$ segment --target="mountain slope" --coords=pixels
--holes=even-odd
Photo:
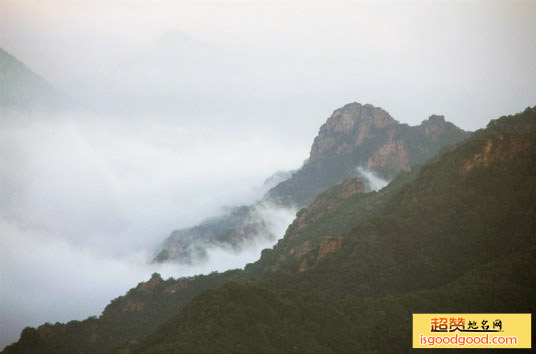
[[[127,353],[202,352],[320,352],[357,352],[396,353],[409,351],[411,347],[411,312],[534,312],[535,308],[536,282],[536,106],[516,116],[502,118],[489,124],[487,129],[477,132],[474,137],[426,164],[412,180],[404,184],[387,202],[380,213],[362,221],[351,231],[340,235],[340,242],[323,253],[320,245],[303,254],[298,261],[291,260],[255,284],[229,284],[196,297],[182,312],[141,343],[125,349]],[[293,234],[288,231],[284,239],[292,238]]]
[[[318,193],[350,176],[356,176],[356,167],[365,167],[391,180],[399,171],[409,171],[411,167],[422,163],[436,154],[443,146],[456,143],[465,139],[468,134],[440,116],[432,116],[417,126],[401,124],[390,116],[384,109],[367,104],[350,103],[334,111],[320,130],[312,145],[309,158],[299,170],[289,179],[277,185],[268,192],[268,197],[286,204],[295,204],[301,207],[308,205]]]
[[[278,350],[277,344],[299,339],[296,351],[307,352],[339,351],[348,346],[381,353],[405,351],[410,346],[406,331],[410,311],[440,311],[462,309],[484,311],[528,311],[534,291],[534,248],[526,247],[535,233],[534,200],[536,108],[531,108],[521,114],[492,122],[486,130],[476,132],[471,139],[445,151],[441,155],[420,168],[401,174],[381,192],[364,193],[362,181],[349,179],[319,195],[309,207],[301,211],[283,239],[271,250],[266,250],[259,261],[243,270],[184,279],[162,281],[157,275],[111,303],[99,318],[62,324],[40,326],[37,330],[27,329],[18,344],[6,349],[6,353],[29,352],[17,349],[25,345],[35,345],[35,353],[70,353],[75,350],[87,353],[101,353],[131,342],[127,351],[157,352],[210,351],[214,346],[225,352],[251,352],[251,343],[261,343],[266,352]],[[228,285],[220,291],[230,291],[236,303],[231,305],[219,290],[203,293],[182,312],[182,307],[203,290],[217,287],[229,281],[245,282],[255,280],[257,285]],[[267,316],[271,306],[286,306],[287,310]],[[256,333],[266,333],[265,339],[254,336],[243,328],[257,328]],[[165,321],[169,321],[151,336],[142,339]],[[381,334],[375,329],[390,325],[388,333]],[[245,311],[248,315],[244,320],[232,316]],[[346,324],[340,336],[333,332],[342,330],[335,323]],[[490,216],[481,217],[490,206],[494,207]],[[482,302],[482,292],[494,295]],[[509,237],[504,240],[497,236],[502,232]],[[253,303],[247,310],[239,306]],[[309,247],[300,247],[309,240]],[[295,313],[290,317],[280,314]]]
[[[466,269],[489,262],[499,257],[522,250],[533,241],[535,224],[536,178],[536,133],[534,127],[534,108],[510,120],[518,120],[524,132],[513,132],[503,128],[495,128],[498,123],[490,124],[489,128],[423,166],[414,180],[406,184],[390,199],[377,216],[365,220],[345,236],[335,262],[319,261],[318,257],[306,258],[308,268],[313,270],[307,274],[300,273],[298,264],[288,264],[287,273],[292,275],[287,279],[283,274],[278,275],[277,282],[283,286],[303,289],[318,288],[320,283],[327,290],[357,293],[361,295],[380,294],[406,290],[417,285],[424,288],[436,286],[437,279],[442,283],[460,276]],[[341,279],[333,277],[335,272]]]
[[[208,260],[207,248],[212,247],[228,248],[238,250],[249,241],[253,242],[263,238],[276,238],[270,231],[266,222],[256,210],[255,206],[241,206],[241,207],[228,208],[227,212],[220,216],[207,219],[200,224],[187,229],[176,230],[165,240],[162,251],[155,258],[155,262],[164,262],[170,259],[180,260],[180,263],[186,263],[190,264]]]
[[[475,269],[457,280],[439,287],[380,297],[360,297],[352,295],[336,297],[315,293],[270,289],[251,283],[228,283],[219,289],[206,291],[186,306],[181,314],[161,327],[139,345],[131,345],[115,353],[228,353],[279,353],[283,352],[294,353],[399,353],[411,351],[411,313],[440,313],[444,312],[463,313],[524,313],[534,310],[531,300],[536,296],[536,289],[527,281],[536,279],[534,253],[525,252],[511,261],[503,260]]]
[[[390,179],[400,172],[407,171],[435,155],[442,147],[462,141],[468,134],[440,116],[432,116],[417,126],[402,125],[381,108],[352,102],[334,111],[320,130],[312,145],[310,156],[303,166],[288,178],[269,190],[259,204],[268,203],[275,207],[304,207],[311,203],[317,194],[349,177],[359,177],[359,172],[356,168],[361,167]],[[256,205],[234,209],[235,211],[219,217],[208,219],[199,225],[175,231],[163,242],[162,248],[154,260],[158,262],[171,261],[182,263],[190,263],[194,260],[206,259],[206,249],[210,247],[239,248],[243,242],[266,237],[267,231],[265,226],[270,220],[265,220],[256,213]],[[365,189],[370,190],[370,186],[366,184]]]
[[[0,108],[3,110],[41,108],[51,108],[57,106],[60,102],[61,96],[57,90],[44,79],[36,74],[17,59],[0,47]]]
[[[209,275],[164,280],[156,273],[146,282],[139,283],[136,287],[131,289],[124,295],[112,300],[99,317],[91,317],[82,321],[71,321],[67,323],[45,323],[36,329],[28,327],[24,329],[18,342],[6,347],[2,353],[60,353],[64,354],[81,353],[106,353],[116,347],[141,338],[154,331],[166,320],[179,313],[183,306],[195,296],[207,289],[218,287],[231,280],[242,280],[241,271],[229,271],[222,273],[213,273]]]

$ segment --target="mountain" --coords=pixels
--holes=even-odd
[[[411,312],[534,312],[536,286],[536,106],[519,114],[492,121],[487,128],[476,132],[467,140],[443,150],[440,154],[421,166],[400,174],[385,188],[378,192],[366,192],[363,181],[351,177],[320,194],[307,208],[301,210],[283,237],[273,249],[263,251],[262,258],[244,269],[188,278],[164,280],[157,274],[110,303],[100,317],[60,324],[46,324],[36,328],[25,328],[18,342],[5,349],[3,353],[105,353],[123,345],[115,353],[224,352],[348,352],[393,353],[408,352],[411,347]]]
[[[62,100],[61,94],[43,78],[35,73],[16,58],[0,47],[0,108],[3,110],[23,110],[35,108],[53,108],[58,106]]]
[[[21,332],[21,337],[17,343],[6,348],[1,353],[61,353],[65,354],[78,353],[92,353],[96,354],[107,353],[116,347],[139,339],[156,330],[160,324],[174,315],[179,313],[182,306],[204,290],[218,287],[230,280],[243,280],[238,271],[229,271],[224,273],[215,273],[205,276],[198,276],[186,278],[165,280],[155,273],[147,282],[143,282],[128,291],[125,295],[112,300],[99,317],[91,317],[82,321],[71,321],[67,323],[46,323],[36,328],[26,328]]]
[[[303,221],[309,219],[313,227],[337,228],[341,213],[351,213],[349,199],[360,197],[362,186],[358,180],[348,180],[320,196],[300,216],[274,249],[281,264],[254,282],[230,282],[217,289],[206,291],[194,299],[177,315],[139,343],[123,348],[123,353],[210,352],[262,352],[330,353],[341,352],[398,353],[411,351],[411,313],[442,313],[457,312],[488,313],[502,312],[531,313],[536,309],[536,184],[536,106],[520,114],[493,121],[467,141],[445,152],[402,180],[394,180],[398,185],[387,199],[380,202],[377,212],[338,232],[328,233],[314,246],[306,233],[298,233]],[[299,243],[288,252],[280,244]]]
[[[266,240],[273,240],[276,236],[272,231],[269,219],[263,217],[260,205],[227,208],[222,215],[204,220],[201,224],[191,228],[174,231],[165,241],[162,249],[155,258],[155,262],[164,262],[170,260],[178,260],[182,263],[193,264],[209,260],[207,250],[215,247],[237,251],[251,243]]]
[[[279,184],[268,192],[268,197],[279,201],[284,204],[295,204],[301,207],[308,205],[318,193],[341,181],[348,176],[355,176],[357,167],[366,168],[387,179],[391,179],[400,171],[408,171],[414,166],[422,163],[438,153],[443,146],[457,143],[466,138],[468,133],[460,129],[450,122],[446,122],[443,116],[433,115],[417,126],[402,125],[381,108],[366,104],[352,103],[335,110],[322,127],[314,140],[309,157],[301,168],[289,179]]]
[[[307,206],[321,192],[349,177],[356,177],[360,175],[359,167],[387,179],[391,179],[400,172],[407,171],[437,154],[442,147],[459,142],[466,138],[469,134],[447,121],[441,116],[434,115],[417,126],[401,124],[390,116],[384,109],[367,104],[351,103],[334,111],[321,128],[318,135],[314,140],[309,157],[301,168],[286,177],[266,193],[262,200],[251,206],[239,207],[230,212],[206,220],[196,226],[174,231],[163,243],[155,259],[156,262],[172,261],[189,264],[205,260],[207,249],[214,247],[240,249],[245,242],[267,239],[274,239],[278,237],[265,225],[271,223],[256,212],[259,205],[269,204],[273,207],[300,208]],[[367,191],[373,189],[365,179]]]

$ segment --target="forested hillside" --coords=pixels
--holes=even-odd
[[[533,312],[536,293],[536,106],[519,114],[492,121],[487,128],[476,132],[466,141],[446,149],[438,156],[420,167],[399,175],[386,189],[366,194],[360,179],[349,179],[321,194],[306,208],[301,210],[283,238],[273,249],[264,251],[260,260],[242,270],[191,278],[165,281],[157,275],[111,303],[100,317],[66,324],[46,325],[24,331],[19,342],[7,348],[5,353],[102,353],[119,346],[122,353],[273,352],[321,353],[345,352],[398,353],[410,350],[411,312]]]
[[[182,312],[139,345],[131,347],[127,352],[142,353],[187,352],[292,352],[301,353],[324,352],[352,352],[397,353],[410,351],[411,345],[411,312],[535,312],[536,290],[536,109],[530,108],[521,114],[492,121],[486,129],[478,132],[469,140],[423,166],[414,179],[403,186],[389,200],[378,215],[365,219],[349,232],[340,234],[335,246],[322,251],[322,243],[300,257],[294,258],[257,283],[229,283],[219,289],[207,291],[193,300]],[[323,223],[333,222],[336,229],[337,219],[327,219]],[[288,232],[285,239],[293,236]]]

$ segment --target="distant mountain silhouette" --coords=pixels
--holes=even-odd
[[[14,110],[25,110],[39,108],[51,109],[56,108],[61,104],[64,99],[60,93],[50,84],[43,78],[35,73],[24,64],[4,49],[0,48],[0,108],[5,111]]]

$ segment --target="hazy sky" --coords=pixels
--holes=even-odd
[[[176,117],[178,112],[206,121],[240,122],[249,126],[287,125],[279,129],[308,143],[326,117],[337,107],[352,101],[375,104],[384,108],[400,121],[416,124],[434,113],[441,114],[466,129],[478,129],[492,118],[522,110],[536,101],[536,1],[456,2],[271,2],[73,1],[3,1],[1,14],[2,32],[1,45],[65,92],[75,96],[92,97],[101,104],[110,100],[124,111],[127,107],[139,112],[144,103]]]
[[[353,101],[381,106],[399,121],[416,125],[432,114],[441,114],[462,128],[472,130],[483,127],[490,119],[520,111],[536,102],[536,2],[314,2],[262,2],[20,1],[0,1],[0,45],[50,82],[80,108],[59,114],[39,113],[0,119],[0,167],[1,295],[0,347],[16,339],[23,326],[97,316],[107,303],[156,271],[177,276],[227,269],[257,259],[262,244],[238,256],[213,252],[210,263],[200,268],[157,267],[145,264],[155,247],[175,228],[190,226],[216,213],[222,206],[249,203],[263,195],[262,181],[276,171],[297,168],[306,157],[319,127],[336,108]],[[269,210],[270,219],[276,222],[280,236],[293,216],[291,211]]]

